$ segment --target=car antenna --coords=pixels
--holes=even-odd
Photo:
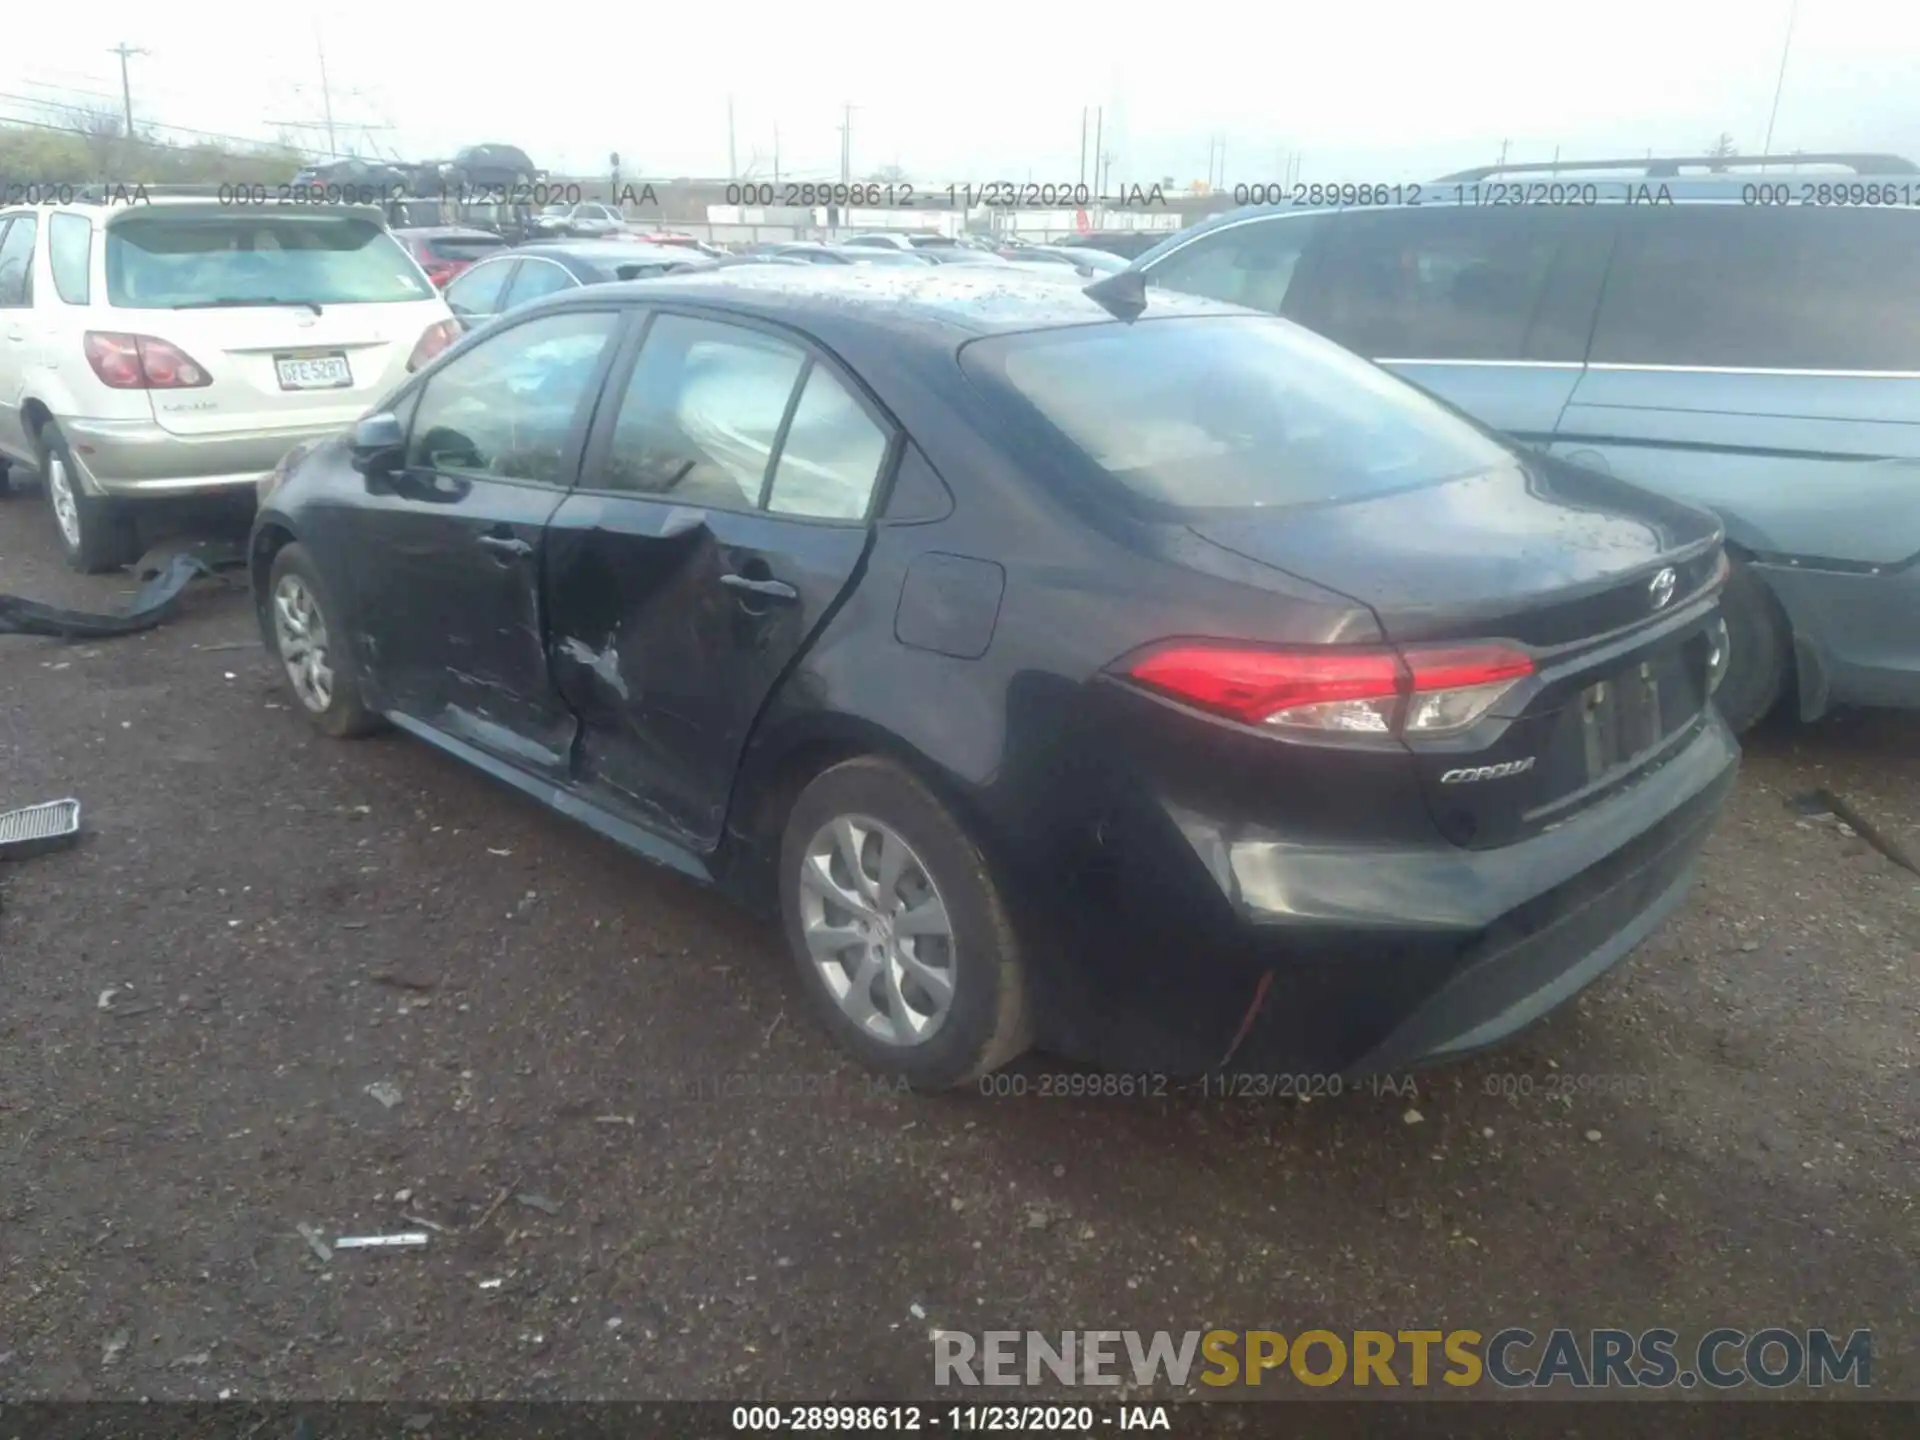
[[[1100,305],[1117,319],[1127,322],[1135,321],[1147,307],[1146,279],[1143,272],[1129,268],[1113,274],[1083,288],[1082,293]]]

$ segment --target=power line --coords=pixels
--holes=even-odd
[[[286,145],[264,140],[208,132],[190,131],[184,127],[164,126],[150,126],[149,130],[172,130],[196,136],[203,140],[221,141],[246,150],[275,149],[292,151],[304,157],[318,158],[322,152],[307,147]],[[16,116],[0,116],[0,130],[10,126],[33,129],[88,138],[95,138],[86,129],[71,125],[63,125]],[[135,136],[130,138],[134,144],[158,148],[169,148],[167,142]],[[0,92],[0,100],[24,98]],[[39,101],[28,101],[34,104],[46,104]]]

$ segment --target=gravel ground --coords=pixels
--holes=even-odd
[[[1873,1327],[1877,1394],[1920,1397],[1916,1312],[1920,879],[1787,798],[1823,785],[1920,851],[1920,728],[1910,716],[1858,714],[1758,738],[1694,899],[1627,967],[1496,1055],[1421,1077],[1418,1092],[1319,1100],[914,1098],[867,1086],[804,1016],[777,934],[414,742],[323,740],[295,712],[260,650],[242,592],[200,582],[180,619],[146,636],[86,645],[0,636],[0,807],[76,794],[90,831],[82,848],[0,868],[0,1394],[18,1397],[903,1398],[932,1392],[930,1329],[1437,1327]],[[0,590],[95,607],[120,602],[132,583],[65,574],[38,495],[0,504]],[[300,1236],[390,1232],[431,1223],[425,1250],[318,1257]]]

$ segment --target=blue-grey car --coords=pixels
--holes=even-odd
[[[1526,443],[1709,509],[1721,517],[1736,566],[1724,600],[1732,653],[1719,700],[1729,722],[1744,730],[1786,698],[1808,720],[1839,703],[1920,707],[1920,166],[1894,156],[1803,156],[1763,168],[1745,159],[1608,162],[1471,171],[1416,185],[1290,187],[1283,203],[1243,207],[1180,232],[1141,256],[1132,266],[1156,285],[1273,311],[1326,335]]]

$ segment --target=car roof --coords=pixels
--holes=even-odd
[[[569,257],[611,265],[655,262],[668,263],[687,263],[689,258],[683,249],[649,244],[638,241],[600,240],[542,242],[515,247],[514,253],[559,258]]]
[[[1014,267],[794,267],[745,265],[651,278],[633,292],[657,303],[677,301],[800,328],[833,347],[837,340],[918,342],[951,349],[977,336],[1112,322],[1115,317],[1077,285]],[[1252,315],[1244,308],[1173,292],[1154,291],[1146,317]],[[548,305],[605,302],[603,286],[590,298],[580,291],[541,302]]]
[[[396,228],[391,232],[397,236],[432,238],[490,239],[499,241],[503,246],[507,243],[504,238],[491,231],[475,227],[461,226],[415,226]]]
[[[1394,203],[1362,204],[1293,203],[1248,204],[1215,215],[1168,235],[1134,259],[1136,267],[1159,259],[1167,252],[1214,231],[1255,219],[1297,215],[1482,206],[1518,209],[1530,204],[1592,206],[1654,203],[1693,204],[1752,204],[1756,185],[1869,184],[1873,178],[1830,171],[1789,173],[1790,155],[1777,173],[1659,176],[1600,174],[1571,161],[1554,174],[1495,175],[1469,179],[1475,172],[1435,180],[1372,187],[1398,195]]]

